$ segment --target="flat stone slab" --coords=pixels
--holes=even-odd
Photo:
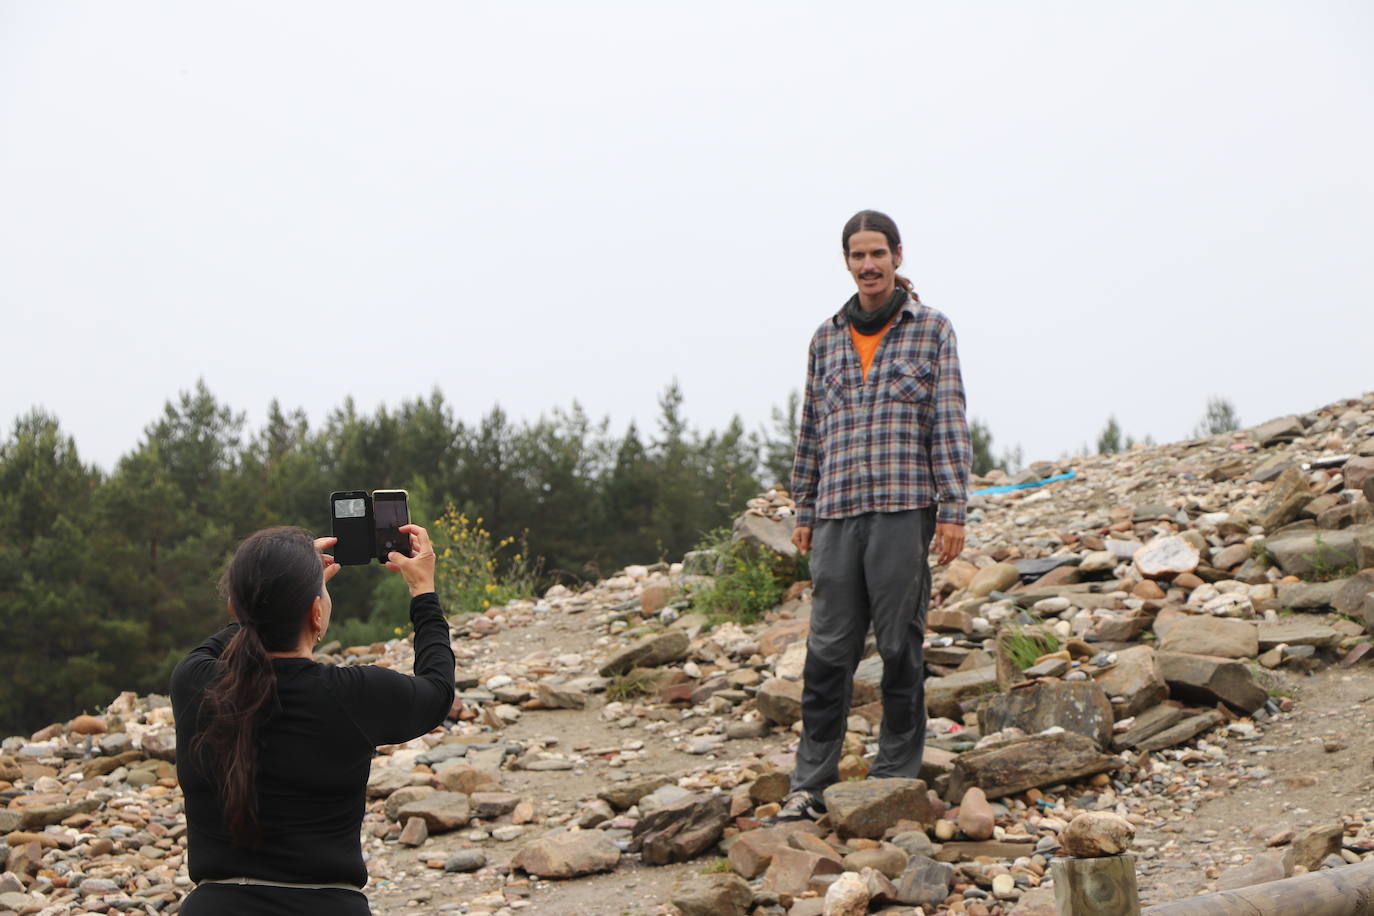
[[[1289,621],[1269,622],[1265,621],[1258,624],[1258,643],[1261,651],[1267,651],[1281,644],[1294,645],[1311,645],[1321,647],[1333,647],[1339,644],[1342,635],[1331,627],[1319,624],[1308,623],[1301,621]]]
[[[1120,758],[1102,752],[1092,739],[1068,732],[1032,735],[964,753],[957,758],[949,782],[948,799],[959,799],[970,786],[980,786],[991,800],[1032,788],[1065,782],[1120,768],[1124,764]]]
[[[1215,727],[1223,722],[1225,717],[1216,710],[1209,710],[1204,713],[1184,719],[1173,725],[1137,743],[1136,747],[1142,754],[1181,744]]]
[[[1134,748],[1141,742],[1175,725],[1183,719],[1186,715],[1182,708],[1171,704],[1162,703],[1140,713],[1130,728],[1115,738],[1113,744],[1116,749]]]

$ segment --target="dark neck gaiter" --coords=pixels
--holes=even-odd
[[[859,297],[857,293],[847,301],[844,311],[847,319],[859,334],[866,336],[878,335],[902,306],[908,294],[902,287],[898,286],[886,304],[872,312],[865,311],[860,304]]]

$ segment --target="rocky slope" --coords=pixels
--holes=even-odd
[[[442,728],[406,746],[383,748],[374,763],[363,835],[374,908],[383,913],[1051,913],[1047,861],[1077,840],[1065,830],[1083,812],[1103,813],[1088,841],[1131,843],[1147,902],[1357,861],[1374,848],[1362,703],[1374,698],[1367,624],[1374,608],[1374,395],[1210,439],[1035,466],[1013,480],[982,480],[986,487],[1025,486],[973,497],[968,551],[936,576],[927,650],[930,729],[922,780],[847,780],[826,793],[831,813],[820,826],[762,827],[784,792],[794,740],[810,593],[800,584],[759,624],[709,623],[690,603],[714,567],[711,556],[689,556],[684,565],[635,567],[577,593],[563,588],[453,623],[462,705]],[[105,711],[0,744],[0,829],[7,846],[0,913],[174,913],[189,887],[170,709],[165,698],[121,695]],[[858,670],[843,772],[860,778],[876,739],[881,660],[871,657]],[[736,532],[759,549],[789,554],[790,501],[775,492],[752,502]],[[410,665],[408,642],[332,650],[329,663]]]

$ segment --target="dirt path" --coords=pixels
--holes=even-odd
[[[1137,838],[1158,844],[1159,855],[1143,861],[1139,871],[1142,901],[1153,904],[1213,891],[1218,872],[1241,863],[1266,850],[1265,840],[1287,829],[1342,822],[1374,821],[1371,799],[1374,777],[1374,668],[1362,665],[1348,669],[1335,666],[1310,676],[1283,674],[1296,701],[1292,712],[1278,715],[1253,738],[1228,737],[1209,742],[1225,751],[1225,759],[1189,765],[1191,777],[1203,785],[1195,801],[1161,809],[1163,829],[1142,829]]]

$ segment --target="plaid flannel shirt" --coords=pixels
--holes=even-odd
[[[938,504],[937,522],[964,524],[971,450],[954,328],[944,314],[908,299],[879,344],[865,381],[843,311],[819,327],[810,344],[806,390],[792,476],[798,526],[812,526],[817,518],[843,518],[871,512],[896,512]]]

